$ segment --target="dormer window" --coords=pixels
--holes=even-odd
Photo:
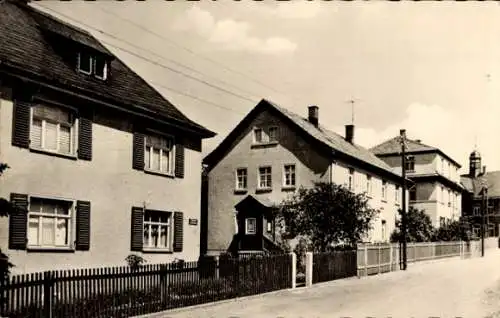
[[[92,73],[93,59],[91,55],[86,53],[79,53],[78,56],[78,63],[77,67],[79,72],[89,75]]]
[[[106,80],[107,76],[107,62],[103,57],[95,56],[85,52],[78,53],[77,68],[79,72],[88,75],[93,75],[97,78],[102,80]]]

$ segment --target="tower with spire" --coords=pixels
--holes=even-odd
[[[469,157],[469,177],[474,178],[478,177],[481,172],[481,156],[477,149],[474,149],[471,153]]]

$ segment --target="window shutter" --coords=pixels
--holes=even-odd
[[[28,103],[15,100],[14,105],[13,124],[12,129],[12,145],[24,148],[29,148],[30,124],[30,106]]]
[[[84,160],[92,160],[92,120],[88,118],[81,117],[79,120],[78,147],[78,158]]]
[[[181,212],[174,212],[174,236],[173,251],[176,252],[182,252],[183,250],[183,213]]]
[[[28,195],[22,194],[11,193],[10,199],[13,206],[15,207],[9,217],[9,249],[22,250],[26,250],[27,240],[27,224],[28,210],[27,212],[28,204]]]
[[[184,171],[185,159],[184,161],[185,154],[184,145],[180,143],[175,145],[175,177],[180,178],[184,178]]]
[[[144,155],[145,151],[144,136],[143,134],[135,132],[133,136],[133,169],[142,170],[144,169]]]
[[[88,201],[77,201],[77,205],[76,210],[77,213],[76,218],[76,247],[75,245],[76,250],[87,251],[90,249],[90,221],[91,203]]]
[[[143,217],[144,213],[143,208],[137,207],[132,207],[131,226],[131,251],[143,251]]]

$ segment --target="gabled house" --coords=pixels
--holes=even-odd
[[[469,173],[461,175],[461,183],[464,188],[462,196],[462,216],[464,221],[468,222],[475,237],[480,237],[481,222],[484,224],[485,236],[499,236],[500,232],[500,171],[486,171],[486,166],[481,166],[482,162],[480,153],[476,149],[469,155]]]
[[[22,209],[6,218],[0,218],[0,247],[15,265],[14,272],[28,272],[51,269],[96,266],[125,265],[125,258],[132,253],[141,255],[150,263],[167,262],[175,259],[196,260],[199,255],[201,140],[216,135],[189,119],[87,32],[63,22],[20,1],[0,0],[0,112],[0,161],[11,166],[0,178],[0,195]]]
[[[453,220],[459,220],[461,213],[461,195],[463,188],[460,183],[459,169],[462,168],[460,164],[438,148],[424,144],[419,140],[406,139],[406,166],[404,167],[407,177],[415,183],[409,190],[409,205],[418,209],[423,209],[429,216],[434,226],[438,227]],[[371,151],[376,154],[379,158],[395,169],[398,173],[402,173],[401,145],[399,136],[388,140],[372,148]]]
[[[341,136],[328,130],[320,124],[318,106],[308,107],[308,117],[304,118],[267,100],[261,100],[229,134],[204,160],[206,167],[206,196],[207,204],[202,214],[207,223],[206,234],[207,245],[205,253],[215,255],[231,250],[247,252],[277,251],[275,224],[272,215],[273,206],[302,187],[312,187],[315,182],[332,182],[344,185],[357,193],[365,192],[371,197],[370,204],[381,211],[374,223],[367,240],[374,242],[388,241],[395,226],[395,219],[401,203],[402,177],[396,173],[385,163],[368,150],[356,144],[354,140],[354,125],[346,125],[346,136]]]

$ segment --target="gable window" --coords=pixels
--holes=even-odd
[[[258,128],[254,129],[254,142],[257,143],[263,143],[263,133],[262,129]]]
[[[256,218],[246,218],[245,221],[245,234],[250,235],[255,235],[256,233],[256,229],[257,225]]]
[[[367,194],[370,195],[372,194],[372,177],[369,175],[367,175],[366,190]]]
[[[246,190],[247,188],[247,169],[245,168],[238,168],[236,172],[236,189],[239,190]]]
[[[409,156],[406,158],[405,165],[405,170],[409,172],[411,172],[415,171],[415,157],[413,156]]]
[[[382,199],[385,200],[387,199],[387,183],[386,181],[382,181]]]
[[[283,186],[288,187],[292,187],[296,186],[296,180],[295,165],[293,164],[289,164],[291,165],[285,165],[284,168],[284,175]]]
[[[274,142],[278,141],[278,127],[274,126],[270,127],[269,126],[268,132],[269,142]]]
[[[78,71],[84,74],[90,75],[92,73],[93,65],[93,58],[90,54],[82,52],[81,51],[78,55],[78,64],[77,62]]]
[[[155,249],[171,251],[172,249],[173,234],[172,227],[172,213],[168,212],[152,210],[144,210],[144,230],[143,245],[145,249]]]
[[[61,108],[42,105],[39,105],[32,107],[32,114],[30,134],[30,147],[37,149],[69,155],[75,153],[74,136],[75,127],[73,114],[69,111]]]
[[[158,172],[169,175],[173,175],[174,171],[174,141],[172,137],[162,136],[156,136],[150,135],[145,137],[145,155],[144,159],[145,165],[145,170],[153,171]]]
[[[28,223],[28,246],[35,247],[70,247],[71,224],[71,220],[73,209],[73,202],[49,199],[44,199],[32,197],[29,204]]]
[[[409,200],[412,201],[416,201],[417,199],[417,190],[416,186],[413,186],[413,187],[409,189]]]
[[[349,169],[348,184],[348,189],[352,191],[354,190],[354,169],[352,168]]]
[[[263,189],[270,189],[272,186],[272,174],[271,167],[260,167],[259,169],[259,173],[258,188]]]

